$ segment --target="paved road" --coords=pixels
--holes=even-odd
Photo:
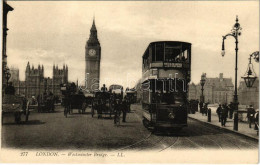
[[[86,114],[78,114],[75,109],[75,113],[65,118],[61,107],[57,107],[55,113],[42,113],[32,112],[28,123],[22,123],[19,125],[14,124],[12,115],[4,118],[4,123],[2,129],[2,147],[14,148],[33,149],[75,149],[82,150],[86,149],[97,150],[110,150],[114,151],[119,150],[135,150],[139,151],[146,150],[151,150],[162,151],[174,149],[206,149],[210,148],[227,149],[242,149],[247,148],[258,149],[258,142],[223,130],[212,127],[190,119],[188,121],[188,126],[178,133],[172,133],[164,132],[154,134],[142,126],[142,116],[141,107],[138,105],[132,105],[132,112],[127,115],[127,123],[121,123],[120,126],[114,126],[113,122],[114,121],[107,116],[102,119],[97,119],[97,116],[91,117],[90,113],[90,109],[88,109]]]

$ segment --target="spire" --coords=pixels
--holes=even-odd
[[[92,25],[91,30],[92,31],[97,31],[95,24],[95,16],[94,16]]]
[[[90,36],[88,41],[87,42],[88,45],[100,45],[97,35],[97,31],[95,23],[95,18],[94,16],[92,26],[90,30]]]
[[[29,60],[27,64],[26,70],[30,70],[30,67]]]

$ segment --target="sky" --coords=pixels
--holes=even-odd
[[[36,67],[40,64],[45,66],[45,77],[52,77],[52,65],[58,65],[60,69],[64,63],[68,65],[69,71],[69,81],[75,81],[78,79],[80,84],[84,82],[85,74],[85,46],[90,34],[90,30],[94,16],[102,51],[101,54],[101,84],[105,83],[108,85],[115,83],[131,87],[142,77],[142,55],[150,42],[164,40],[179,41],[183,41],[192,43],[191,82],[198,83],[203,72],[207,72],[207,77],[218,77],[220,73],[224,73],[224,77],[232,78],[234,83],[235,69],[235,39],[229,36],[225,41],[226,56],[221,57],[222,36],[228,34],[235,23],[236,15],[238,15],[239,21],[242,28],[242,34],[239,38],[238,67],[238,81],[245,73],[247,68],[249,55],[254,52],[259,50],[259,1],[138,1],[127,2],[119,1],[49,1],[43,2],[39,1],[35,2],[31,1],[8,1],[8,4],[12,6],[14,10],[8,13],[8,29],[7,44],[8,66],[20,69],[20,80],[25,80],[25,69],[28,61]],[[254,69],[257,75],[259,75],[259,64],[253,61]]]

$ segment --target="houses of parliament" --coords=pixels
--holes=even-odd
[[[67,83],[68,81],[68,66],[63,65],[63,69],[59,69],[57,65],[53,65],[53,73],[52,78],[48,77],[44,77],[44,66],[42,65],[43,66],[38,65],[38,67],[31,66],[29,62],[28,62],[26,67],[25,74],[25,81],[20,81],[19,78],[19,70],[14,68],[10,68],[11,76],[10,81],[15,88],[15,90],[16,94],[25,96],[28,98],[33,96],[37,97],[39,95],[43,94],[44,92],[49,93],[47,92],[51,92],[56,96],[61,97],[60,84]]]

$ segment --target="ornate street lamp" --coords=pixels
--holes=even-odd
[[[236,22],[233,27],[231,31],[231,32],[224,36],[223,35],[222,48],[222,52],[221,54],[224,58],[225,53],[224,40],[229,36],[231,36],[235,38],[235,42],[236,46],[235,51],[236,54],[235,59],[235,85],[234,100],[233,105],[234,103],[234,127],[233,129],[237,131],[238,129],[238,103],[237,86],[237,73],[238,67],[237,69],[238,57],[238,36],[242,35],[241,34],[240,30],[242,30],[239,23],[238,22],[238,16],[236,16]]]
[[[200,81],[202,94],[201,96],[201,100],[204,104],[204,95],[203,94],[204,88],[203,88],[205,84],[206,80],[206,73],[203,73],[201,76],[201,80]]]
[[[248,88],[252,87],[257,77],[255,71],[254,73],[253,64],[251,63],[251,59],[254,55],[254,60],[255,58],[256,62],[259,62],[259,51],[257,56],[257,52],[255,52],[251,54],[249,60],[249,62],[247,70],[245,74],[242,78],[244,79],[245,83]]]
[[[7,85],[8,87],[8,82],[11,76],[10,70],[7,66],[5,70],[6,86]]]

